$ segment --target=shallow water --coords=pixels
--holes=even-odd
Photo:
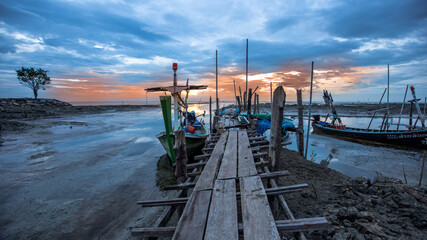
[[[1,193],[0,204],[0,239],[27,239],[33,237],[43,239],[61,239],[65,238],[92,239],[97,237],[122,238],[130,234],[129,226],[131,219],[143,210],[136,205],[137,200],[153,199],[163,195],[156,184],[157,161],[165,152],[155,137],[163,128],[160,109],[150,109],[142,111],[100,114],[40,120],[42,127],[34,129],[24,134],[4,136],[5,141],[0,148],[0,189]],[[123,235],[116,235],[123,231]]]

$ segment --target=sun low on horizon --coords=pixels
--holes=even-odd
[[[216,79],[215,51],[218,51],[218,93],[221,101],[233,101],[235,94],[245,90],[246,78],[246,42],[248,38],[248,88],[257,89],[261,102],[270,101],[270,83],[273,87],[284,86],[288,101],[295,101],[296,89],[302,89],[304,101],[309,97],[312,61],[314,62],[313,79],[313,99],[321,102],[322,90],[327,89],[334,94],[334,101],[353,102],[377,102],[387,85],[387,64],[389,64],[390,98],[391,102],[401,102],[407,85],[414,85],[419,98],[427,97],[427,37],[426,32],[427,14],[427,2],[419,0],[397,1],[330,1],[326,0],[269,2],[255,1],[223,1],[219,2],[193,1],[170,2],[166,1],[145,1],[141,3],[121,0],[101,1],[96,0],[20,1],[5,0],[0,3],[0,98],[23,97],[32,97],[31,91],[18,83],[15,71],[23,66],[46,69],[52,81],[47,90],[39,92],[40,97],[52,98],[72,102],[132,101],[149,99],[156,102],[160,94],[146,93],[145,88],[173,85],[172,63],[178,63],[178,80],[180,84],[203,85],[209,86],[206,90],[190,92],[190,100],[205,101],[215,97]]]

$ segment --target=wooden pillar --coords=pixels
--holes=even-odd
[[[241,105],[240,97],[238,96],[236,96],[237,103],[238,105],[239,112],[240,114],[242,110]]]
[[[270,161],[269,162],[270,171],[276,171],[278,168],[278,162],[280,158],[281,146],[282,132],[283,110],[285,105],[286,99],[286,94],[282,86],[280,86],[275,89],[273,96],[273,101],[271,117],[270,139],[269,152]]]
[[[212,98],[210,95],[209,104],[209,119],[210,133],[212,133],[212,128],[213,130],[212,125]]]
[[[255,92],[254,97],[254,101],[253,99],[254,105],[253,114],[256,114],[257,112],[257,106],[258,108],[257,103],[257,101],[256,101],[258,93],[257,95]]]
[[[260,112],[259,109],[260,109],[259,105],[260,107],[259,102],[259,96],[257,93],[257,114],[261,113]]]
[[[243,111],[246,111],[247,109],[247,92],[244,92],[243,97],[244,106],[242,107],[244,108]]]
[[[213,124],[212,128],[214,134],[215,133],[217,132],[217,125],[219,120],[219,116],[215,115],[213,119]]]
[[[304,138],[303,119],[303,114],[302,95],[302,90],[300,89],[298,90],[297,91],[297,95],[298,115],[298,127],[296,133],[298,147],[298,151],[301,156],[304,156]]]
[[[186,149],[185,135],[185,131],[183,130],[179,130],[181,131],[175,131],[175,142],[174,149],[176,157],[176,161],[175,174],[178,183],[184,183],[187,178],[188,178],[187,171],[187,163],[188,161]]]
[[[251,102],[252,94],[252,90],[253,89],[249,88],[249,91],[247,95],[247,113],[248,113],[247,115],[249,122],[251,118]]]

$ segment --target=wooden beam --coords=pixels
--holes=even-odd
[[[156,207],[160,206],[179,205],[186,204],[189,198],[174,198],[176,199],[156,200],[150,200],[140,201],[136,204],[141,205],[141,207]],[[269,188],[265,189],[265,191],[268,196],[272,196],[286,193],[290,193],[298,191],[300,191],[304,188],[308,188],[308,184],[298,184],[296,185],[284,186]],[[241,194],[240,192],[237,192],[236,195],[239,198]]]
[[[315,218],[307,218],[291,220],[276,220],[275,222],[278,232],[292,232],[311,231],[322,230],[328,227],[329,225],[328,221],[323,217],[319,217]],[[132,235],[137,236],[144,236],[167,237],[171,237],[175,231],[175,227],[161,227],[157,228],[134,228],[132,231]],[[241,234],[243,231],[243,227],[240,223],[238,229]]]

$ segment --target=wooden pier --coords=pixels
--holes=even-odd
[[[281,148],[288,143],[282,143],[282,130],[283,108],[285,103],[286,95],[282,87],[278,87],[274,92],[272,105],[271,128],[270,139],[259,135],[256,130],[251,130],[256,121],[245,119],[241,121],[230,116],[219,116],[218,105],[212,128],[217,134],[211,134],[201,154],[193,159],[200,162],[188,164],[178,161],[181,158],[186,160],[186,156],[177,157],[177,169],[185,170],[183,175],[180,171],[176,171],[178,184],[163,187],[167,190],[178,190],[174,199],[162,200],[141,201],[137,203],[142,207],[157,207],[161,206],[166,207],[152,227],[141,227],[132,229],[132,235],[154,239],[158,237],[168,237],[187,240],[198,239],[269,239],[280,239],[280,232],[291,232],[299,239],[305,239],[303,232],[325,229],[328,225],[327,220],[323,217],[296,219],[282,195],[304,190],[309,185],[305,183],[288,186],[278,186],[275,179],[279,177],[286,177],[289,173],[285,170],[278,171]],[[177,226],[170,226],[170,219],[175,214],[179,218]],[[288,219],[282,220],[275,219],[280,209]],[[252,93],[248,95],[248,112],[250,113]]]
[[[239,239],[239,235],[243,235],[243,239],[280,239],[279,232],[297,232],[317,230],[325,228],[328,224],[326,218],[295,219],[286,204],[282,195],[301,190],[309,185],[301,184],[290,186],[277,186],[274,178],[288,175],[287,171],[270,172],[267,166],[268,162],[264,161],[260,146],[251,146],[251,142],[259,142],[263,137],[257,136],[255,132],[244,129],[226,130],[220,134],[212,135],[204,155],[195,159],[202,159],[199,163],[189,164],[187,169],[193,169],[193,173],[202,169],[200,176],[190,178],[184,183],[166,187],[166,189],[179,189],[176,199],[145,201],[137,202],[143,207],[168,206],[156,223],[154,227],[134,228],[131,234],[147,237],[172,237],[172,239]],[[289,218],[288,220],[275,220],[268,200],[269,196],[279,197],[282,207]],[[165,227],[167,222],[174,211],[185,204],[176,227]],[[184,197],[189,188],[194,188],[189,197]],[[264,178],[270,187],[265,188],[263,182]],[[304,234],[299,234],[300,238],[304,238]],[[238,209],[242,209],[240,217]]]

